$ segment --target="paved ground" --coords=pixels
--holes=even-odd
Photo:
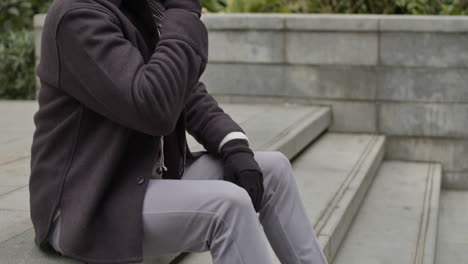
[[[34,126],[32,116],[38,107],[35,101],[18,101],[13,102],[9,101],[0,101],[0,196],[0,243],[5,241],[17,234],[31,227],[29,211],[29,192],[28,188],[30,148]]]

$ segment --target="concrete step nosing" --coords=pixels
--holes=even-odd
[[[305,114],[303,118],[300,119],[285,130],[276,137],[266,143],[257,150],[261,151],[268,150],[280,151],[291,160],[299,153],[311,142],[318,137],[321,133],[327,129],[331,122],[331,109],[328,107],[323,107],[322,109],[316,110]]]
[[[326,216],[318,222],[315,228],[327,259],[331,262],[336,254],[339,247],[352,223],[353,220],[359,209],[383,159],[385,142],[385,137],[381,136],[374,136],[369,142],[366,150],[359,160],[348,178],[335,195],[334,201],[327,207],[328,212]]]
[[[421,215],[420,226],[418,237],[418,243],[415,255],[414,264],[435,264],[436,241],[438,225],[439,204],[441,181],[441,168],[440,164],[432,163],[428,167],[428,177],[423,205],[423,211]]]

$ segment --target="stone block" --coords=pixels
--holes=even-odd
[[[284,82],[284,68],[280,65],[254,64],[225,64],[209,63],[205,72],[200,79],[206,84],[208,92],[215,94],[240,95],[259,95],[268,96],[283,95],[287,92],[283,84]]]
[[[390,159],[417,161],[441,162],[444,171],[443,182],[444,187],[449,187],[468,188],[468,164],[467,160],[468,154],[468,139],[455,139],[445,138],[423,137],[391,136],[387,136],[387,144],[385,158]]]
[[[214,31],[209,33],[209,62],[224,62],[275,63],[283,62],[284,39],[281,32],[269,31]]]
[[[382,32],[380,39],[380,61],[382,65],[421,67],[468,67],[468,34],[438,34],[434,33]]]
[[[464,16],[441,16],[437,15],[427,16],[401,15],[388,15],[384,16],[379,17],[381,31],[415,32],[468,32],[468,17]]]
[[[396,103],[386,102],[379,105],[379,131],[386,134],[393,135],[424,136],[455,137],[468,137],[468,104],[430,104]]]
[[[324,65],[336,64],[341,65],[376,65],[378,61],[378,35],[375,33],[366,33],[360,32],[356,33],[348,32],[297,32],[287,31],[285,37],[286,47],[286,63],[301,64]]]
[[[464,171],[448,171],[444,172],[443,183],[443,187],[447,189],[453,189],[468,190],[468,170]]]
[[[222,64],[212,63],[207,66],[206,71],[201,79],[207,84],[207,88],[211,93],[224,94],[297,97],[304,98],[347,99],[356,99],[371,100],[375,99],[376,87],[376,74],[374,68],[364,67],[332,66],[328,67],[320,67],[301,65],[252,64]]]
[[[377,99],[382,100],[413,101],[428,102],[458,102],[456,103],[468,102],[468,90],[467,86],[468,80],[468,69],[432,68],[409,68],[383,67],[378,70],[379,74],[377,89]]]
[[[283,19],[284,15],[278,14],[257,13],[221,14],[206,13],[201,16],[201,19],[209,31],[222,30],[238,30],[236,29],[245,30],[259,29],[266,30],[279,30],[283,29],[284,25]]]
[[[328,14],[296,14],[292,15],[284,16],[285,29],[295,31],[299,30],[302,31],[378,31],[378,17],[374,15],[362,15]]]
[[[336,99],[348,99],[375,100],[377,79],[375,69],[370,67],[331,66],[320,67],[301,65],[289,65],[285,66],[284,77],[284,85],[288,96],[313,98]]]
[[[356,101],[327,100],[316,100],[310,99],[309,102],[314,104],[327,105],[331,106],[333,118],[329,131],[334,132],[346,132],[377,133],[376,116],[376,104],[372,102]]]

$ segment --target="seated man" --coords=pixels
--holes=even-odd
[[[36,70],[41,82],[38,111],[34,117],[36,128],[33,139],[30,184],[31,216],[35,231],[35,243],[42,249],[55,250],[65,256],[89,263],[127,263],[142,262],[145,257],[188,251],[200,252],[210,250],[214,263],[270,263],[271,259],[259,225],[259,220],[276,254],[282,263],[326,263],[299,195],[289,160],[279,152],[253,152],[242,128],[225,113],[199,80],[207,64],[208,33],[200,19],[201,3],[197,0],[166,0],[162,3],[131,0],[56,0],[50,6],[43,30],[41,58]],[[208,150],[196,154],[189,152],[185,136],[187,130]]]

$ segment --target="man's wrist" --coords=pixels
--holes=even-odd
[[[253,155],[253,151],[250,148],[247,141],[243,139],[232,139],[225,143],[222,147],[219,154],[220,154],[221,158],[225,161],[232,155],[236,153],[247,153]]]
[[[218,148],[218,152],[221,152],[221,150],[226,143],[232,140],[238,139],[242,139],[246,141],[248,147],[250,144],[249,140],[248,138],[244,132],[238,131],[232,131],[225,135],[224,137],[219,144]]]

